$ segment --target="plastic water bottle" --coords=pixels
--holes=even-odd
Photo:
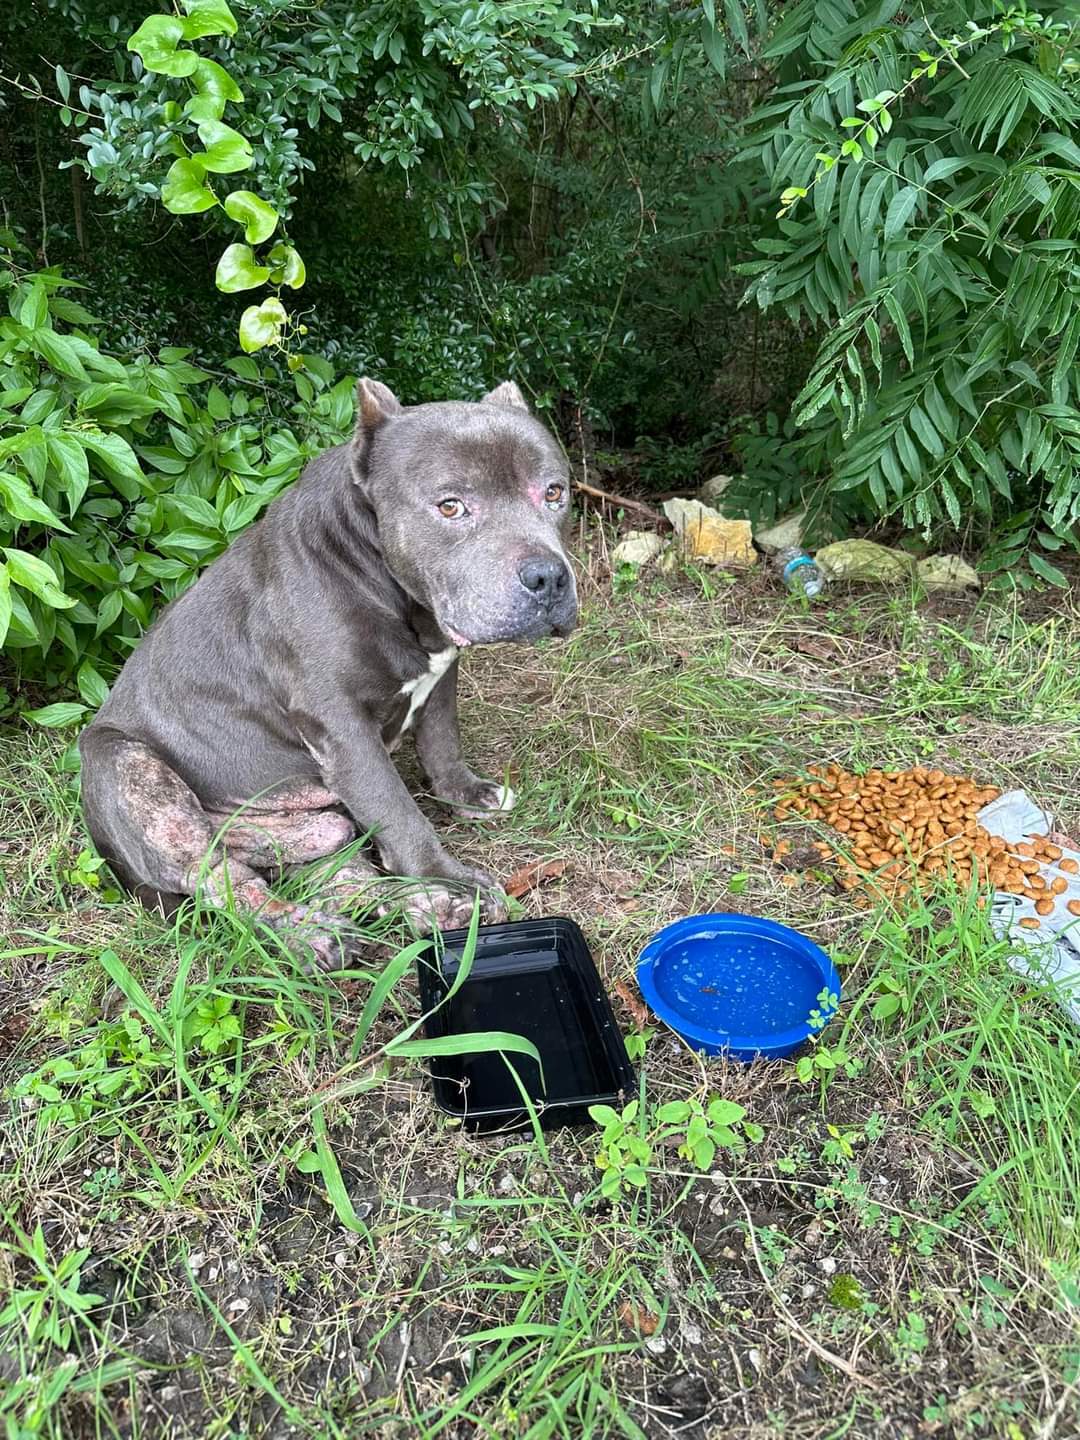
[[[780,572],[783,583],[790,591],[801,590],[809,600],[816,597],[823,591],[825,584],[825,577],[811,556],[806,552],[796,547],[781,549],[775,556],[775,563]]]

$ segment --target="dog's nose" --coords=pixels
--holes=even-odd
[[[569,572],[565,564],[553,555],[529,558],[520,568],[518,573],[521,584],[545,607],[551,608],[565,596],[570,582]]]

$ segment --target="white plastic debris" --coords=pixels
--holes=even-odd
[[[616,565],[627,564],[642,566],[656,559],[665,549],[665,540],[655,532],[631,531],[626,534],[613,551],[612,560]]]
[[[995,894],[990,917],[993,932],[1016,947],[1008,960],[1013,969],[1055,989],[1057,999],[1076,1024],[1080,1026],[1080,918],[1070,912],[1068,902],[1080,900],[1080,875],[1061,870],[1058,862],[1042,861],[1039,872],[1046,883],[1048,895],[1054,880],[1065,880],[1065,888],[1051,897],[1056,901],[1051,915],[1039,915],[1032,900],[1000,891]],[[1015,790],[1004,793],[977,813],[977,821],[987,832],[1015,845],[1035,836],[1046,836],[1052,829],[1052,819],[1023,791]],[[1080,851],[1063,845],[1061,859],[1069,858],[1080,865]],[[1039,929],[1021,926],[1020,920],[1033,917],[1038,921]]]

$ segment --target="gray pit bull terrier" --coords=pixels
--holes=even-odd
[[[577,620],[576,586],[563,543],[570,488],[565,457],[511,382],[475,402],[402,406],[386,385],[361,379],[355,437],[311,461],[297,483],[183,595],[169,605],[129,658],[104,705],[80,738],[83,804],[90,833],[119,880],[149,905],[169,912],[199,888],[211,904],[233,903],[313,950],[318,962],[331,965],[340,953],[341,917],[361,904],[389,909],[389,884],[365,858],[351,859],[337,870],[312,908],[274,898],[266,882],[284,868],[329,856],[361,834],[373,832],[384,872],[428,882],[405,902],[418,929],[465,924],[479,891],[485,920],[505,916],[505,898],[493,878],[453,860],[413,800],[390,758],[405,731],[412,731],[433,794],[470,816],[510,809],[513,793],[472,773],[462,757],[456,702],[458,652],[466,646],[568,634]]]

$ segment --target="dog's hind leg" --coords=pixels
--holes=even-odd
[[[246,805],[233,812],[208,811],[208,818],[220,836],[227,853],[258,871],[273,871],[322,859],[342,849],[356,837],[356,826],[350,818],[339,810],[328,808],[258,810],[253,805]]]
[[[91,837],[119,880],[147,906],[170,914],[184,897],[202,893],[213,907],[232,905],[237,911],[251,915],[280,933],[289,942],[309,946],[320,964],[331,965],[341,956],[341,942],[333,916],[276,898],[251,861],[260,858],[251,848],[233,853],[189,786],[152,748],[107,726],[90,726],[81,739],[83,804]]]

